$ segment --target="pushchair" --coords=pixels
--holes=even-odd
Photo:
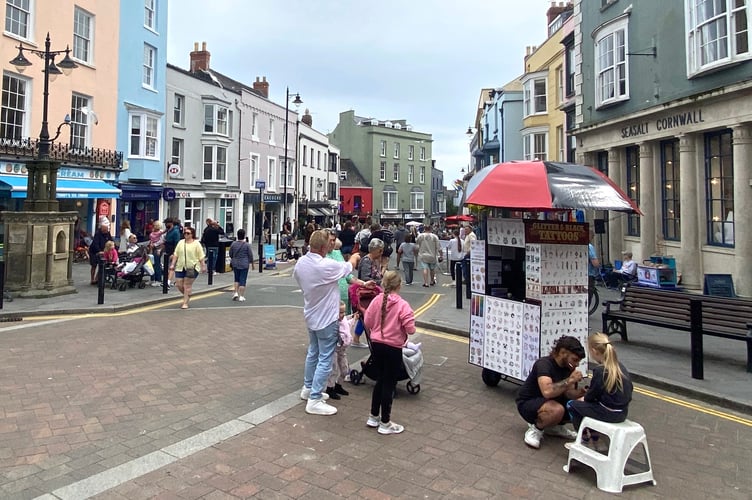
[[[147,286],[144,277],[147,273],[145,267],[146,263],[149,259],[147,248],[146,246],[141,245],[134,252],[123,254],[121,262],[124,262],[121,268],[117,270],[116,279],[112,285],[112,289],[116,288],[120,291],[124,291],[128,288],[135,288],[143,289]]]
[[[422,378],[423,355],[421,349],[412,349],[404,346],[402,353],[403,360],[397,381],[407,380],[406,389],[409,393],[414,395],[419,393],[421,389],[420,383]],[[383,291],[380,287],[366,288],[353,283],[348,290],[351,303],[356,311],[363,317],[366,310],[374,298]],[[361,362],[361,370],[351,369],[350,374],[350,382],[355,385],[365,383],[365,376],[376,381],[379,375],[375,369],[372,358],[372,348],[370,334],[363,324],[363,330],[371,354],[366,361]]]

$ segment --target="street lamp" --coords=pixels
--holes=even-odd
[[[25,51],[35,54],[44,60],[43,107],[42,125],[39,137],[39,144],[38,159],[42,160],[49,159],[50,149],[52,143],[54,139],[50,139],[48,127],[48,106],[49,82],[55,80],[59,74],[69,75],[72,70],[79,67],[70,56],[70,50],[68,45],[65,50],[54,51],[50,50],[51,42],[49,32],[46,37],[44,51],[40,50],[25,48],[20,43],[17,47],[19,51],[18,55],[9,63],[14,65],[19,73],[23,73],[26,67],[33,65],[24,55]],[[55,57],[64,53],[66,55],[56,66],[55,61]]]
[[[288,175],[288,140],[289,108],[289,104],[291,96],[289,87],[286,88],[285,113],[285,122],[284,145],[284,165],[283,202],[283,224],[287,223],[287,197]],[[299,93],[295,93],[293,102],[297,107],[304,102],[300,98]]]

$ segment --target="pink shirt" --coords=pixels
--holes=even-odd
[[[415,333],[415,327],[414,312],[406,301],[396,293],[389,293],[387,301],[387,307],[383,325],[381,321],[381,313],[384,294],[380,294],[372,300],[364,315],[364,324],[369,330],[371,340],[377,342],[400,348],[406,344],[408,335]]]

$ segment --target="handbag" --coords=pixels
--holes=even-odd
[[[190,268],[184,268],[185,278],[194,279],[197,277],[198,273],[194,267]],[[184,242],[184,259],[186,266],[187,264],[187,254],[186,245]]]

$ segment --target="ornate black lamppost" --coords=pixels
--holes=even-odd
[[[287,223],[287,198],[288,176],[288,129],[289,121],[288,117],[289,113],[289,104],[291,97],[294,97],[293,105],[294,103],[297,107],[304,102],[300,98],[299,92],[292,96],[288,86],[286,89],[285,114],[284,145],[284,168],[283,197],[283,219],[282,224]]]

